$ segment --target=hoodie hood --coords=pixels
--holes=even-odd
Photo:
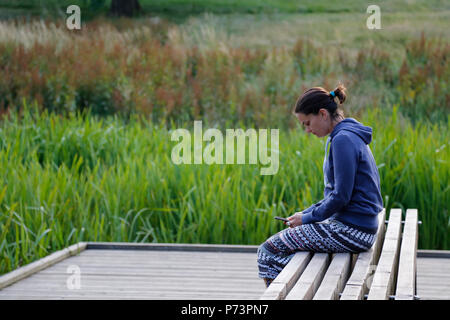
[[[367,126],[365,126],[356,120],[352,118],[346,118],[335,126],[335,127],[331,133],[330,136],[331,139],[342,130],[344,130],[352,132],[361,138],[366,144],[370,144],[372,140],[372,128]]]

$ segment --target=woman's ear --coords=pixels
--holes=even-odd
[[[320,108],[322,109],[319,109],[319,114],[320,114],[322,119],[325,120],[327,120],[329,115],[328,111],[324,108]]]

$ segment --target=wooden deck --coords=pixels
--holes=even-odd
[[[256,247],[228,246],[191,246],[187,245],[171,246],[134,245],[128,246],[118,244],[115,249],[91,249],[95,246],[88,247],[78,255],[67,258],[7,287],[0,291],[0,299],[173,299],[240,299],[258,299],[265,288],[263,281],[257,278]],[[72,275],[69,266],[78,266],[80,274],[80,289],[69,289],[67,282]]]
[[[417,262],[417,295],[424,300],[450,300],[450,251],[421,251],[419,250]]]
[[[257,277],[256,246],[175,245],[107,244],[88,243],[87,248],[77,255],[59,259],[60,261],[20,280],[0,290],[0,299],[172,299],[202,299],[206,300],[223,299],[243,300],[260,298],[265,289],[264,282]],[[450,299],[450,252],[440,256],[437,252],[424,254],[419,251],[418,258],[417,294],[422,299]],[[79,270],[80,288],[73,288],[74,270]]]

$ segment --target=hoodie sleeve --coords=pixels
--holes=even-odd
[[[323,198],[322,200],[321,200],[318,202],[314,204],[306,209],[302,211],[304,215],[305,214],[311,212],[314,208],[320,205],[324,200]]]
[[[333,137],[331,150],[333,159],[334,173],[334,189],[329,193],[327,197],[322,200],[318,203],[305,210],[302,218],[303,224],[307,224],[322,221],[326,219],[343,208],[350,200],[352,195],[356,173],[358,160],[358,150],[351,138],[346,134],[340,134]]]

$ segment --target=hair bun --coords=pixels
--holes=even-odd
[[[341,104],[346,100],[346,90],[345,86],[341,83],[332,91],[334,91],[335,97],[337,97],[339,101],[340,105]]]

